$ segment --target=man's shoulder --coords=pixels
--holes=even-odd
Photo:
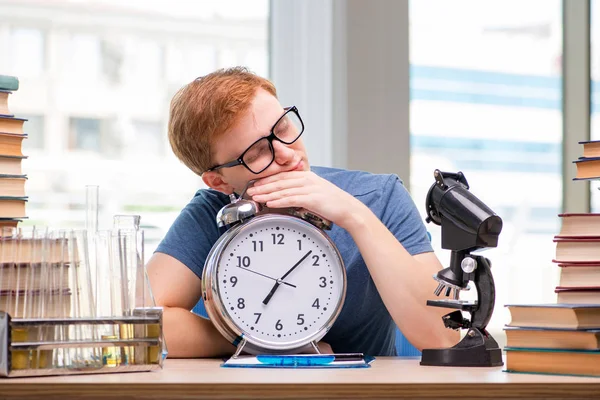
[[[225,205],[229,203],[229,197],[222,193],[213,189],[200,189],[196,191],[193,197],[188,204],[187,208],[204,208],[213,211],[217,211]]]
[[[220,203],[224,202],[228,202],[228,196],[218,191],[208,188],[203,189],[198,189],[194,195],[192,202],[218,202]]]
[[[316,166],[310,169],[319,176],[333,183],[337,186],[354,195],[359,195],[369,193],[375,191],[381,191],[385,190],[389,183],[397,181],[402,182],[396,174],[379,174],[358,170],[351,170],[345,169]]]

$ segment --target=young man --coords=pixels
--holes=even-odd
[[[252,199],[271,208],[298,207],[307,209],[333,222],[334,227],[329,233],[343,257],[347,271],[348,286],[345,304],[340,315],[320,345],[325,351],[344,352],[361,352],[371,355],[395,355],[395,325],[417,349],[453,346],[459,339],[459,333],[445,328],[441,318],[449,310],[426,306],[426,300],[432,298],[437,284],[432,277],[442,266],[432,251],[423,223],[411,198],[397,176],[317,167],[311,169],[301,135],[304,131],[299,112],[295,107],[284,109],[278,100],[272,83],[239,67],[218,71],[197,79],[181,89],[173,98],[170,111],[169,138],[173,151],[182,162],[201,177],[210,190],[200,190],[180,214],[147,265],[153,292],[158,306],[164,307],[164,329],[170,357],[213,357],[233,354],[235,347],[221,336],[208,320],[189,312],[201,298],[201,278],[205,259],[219,235],[215,220],[216,213],[229,201],[227,194],[242,192],[248,181],[258,179],[247,193]]]

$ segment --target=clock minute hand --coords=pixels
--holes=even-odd
[[[263,305],[267,305],[274,294],[280,285],[283,279],[284,279],[295,269],[312,253],[312,250],[310,250],[293,266],[275,283],[271,290],[268,294],[263,301]]]
[[[278,281],[278,279],[272,277],[258,272],[247,268],[241,267],[236,267],[241,269],[258,275],[275,281]],[[289,286],[292,287],[296,288],[296,285],[291,284],[287,282],[282,281],[281,283]]]

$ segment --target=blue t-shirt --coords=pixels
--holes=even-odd
[[[323,340],[331,345],[334,353],[359,352],[375,356],[387,356],[396,355],[395,342],[395,324],[384,304],[370,275],[369,271],[358,249],[349,233],[335,224],[330,231],[326,231],[336,245],[342,256],[347,272],[347,294],[341,313]],[[379,174],[313,166],[312,171],[319,176],[331,182],[364,203],[384,224],[395,236],[411,255],[433,251],[424,225],[412,199],[396,174]],[[223,206],[229,203],[229,197],[212,189],[198,191],[192,200],[182,211],[156,250],[176,258],[201,278],[205,261],[213,245],[221,235],[216,223],[216,215]],[[402,287],[402,282],[398,282],[398,288]]]

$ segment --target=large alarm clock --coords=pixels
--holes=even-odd
[[[331,222],[303,209],[288,209],[271,212],[259,203],[231,195],[231,203],[222,208],[217,215],[217,226],[229,228],[212,247],[205,263],[202,281],[202,292],[206,310],[211,321],[223,336],[237,347],[236,356],[243,351],[250,354],[291,354],[313,350],[319,352],[316,344],[329,330],[341,311],[345,297],[347,284],[344,263],[334,243],[324,231],[331,228]]]

